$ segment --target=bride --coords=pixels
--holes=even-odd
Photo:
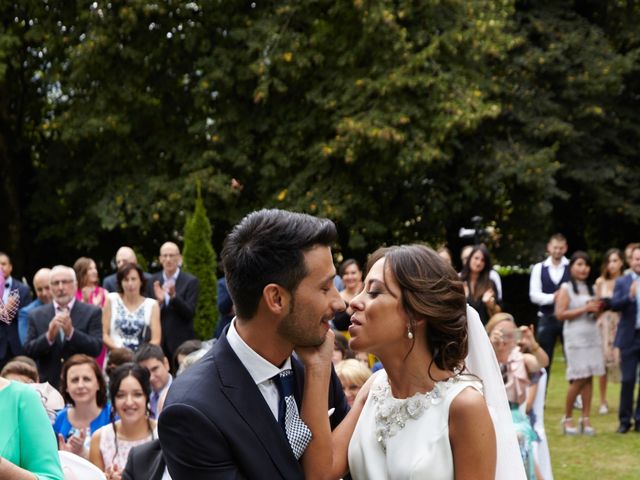
[[[466,306],[463,285],[451,267],[446,265],[435,252],[424,246],[411,245],[379,249],[370,256],[364,290],[349,303],[354,312],[349,329],[351,349],[374,353],[381,361],[385,369],[371,377],[356,399],[350,413],[332,433],[327,420],[326,392],[328,388],[332,345],[331,333],[321,347],[299,351],[307,372],[301,416],[313,432],[313,438],[301,460],[307,478],[341,478],[348,470],[354,479],[424,478],[437,479],[519,479],[525,476],[509,411],[504,387],[494,353],[476,311]]]

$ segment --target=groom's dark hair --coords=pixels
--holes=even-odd
[[[226,238],[222,252],[222,260],[227,284],[237,315],[247,321],[255,315],[265,286],[270,283],[276,283],[293,294],[301,281],[308,273],[303,254],[315,246],[330,246],[335,242],[337,235],[336,227],[332,221],[324,218],[317,218],[310,215],[275,209],[264,209],[249,214],[240,221]]]

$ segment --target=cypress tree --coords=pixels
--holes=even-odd
[[[200,181],[197,181],[197,194],[194,212],[186,219],[183,258],[183,268],[199,279],[199,297],[194,322],[194,326],[197,337],[203,340],[212,338],[218,315],[216,303],[217,299],[216,255],[211,242],[212,230],[201,195]]]

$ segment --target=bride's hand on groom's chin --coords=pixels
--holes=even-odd
[[[322,343],[316,346],[304,347],[297,346],[295,349],[296,354],[305,366],[305,371],[308,372],[319,370],[324,371],[326,370],[330,372],[330,366],[332,362],[332,357],[334,345],[335,335],[332,330],[328,330]]]

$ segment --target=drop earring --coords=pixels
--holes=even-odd
[[[410,341],[411,340],[414,338],[413,332],[412,332],[410,327],[408,324],[407,329],[407,337]]]

